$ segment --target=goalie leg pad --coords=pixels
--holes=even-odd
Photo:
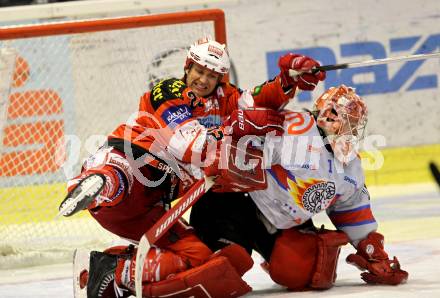
[[[318,232],[318,253],[316,261],[315,269],[310,286],[311,288],[320,289],[327,289],[332,287],[336,279],[337,263],[339,256],[341,247],[349,242],[348,236],[343,231],[336,231],[324,230]]]
[[[193,268],[202,264],[212,255],[212,251],[194,234],[190,234],[186,235],[177,241],[165,247],[170,250],[183,259],[185,263],[189,263]]]
[[[342,232],[324,230],[317,232],[309,232],[305,233],[293,228],[294,229],[284,230],[276,241],[270,260],[269,267],[269,273],[271,277],[275,282],[292,290],[303,290],[308,288],[321,289],[327,289],[333,286],[336,276],[336,267],[341,245],[348,244],[348,238],[346,234]]]
[[[230,263],[226,257],[218,256],[208,261],[202,265],[180,273],[166,280],[160,282],[145,284],[143,287],[143,297],[159,297],[176,298],[195,297],[199,298],[224,297],[239,297],[249,292],[253,289],[243,280]]]
[[[144,271],[142,275],[142,281],[145,283],[152,283],[164,280],[180,272],[187,270],[190,266],[179,256],[169,250],[161,249],[157,247],[152,247],[148,252],[147,256],[144,261]],[[134,254],[128,259],[119,258],[117,265],[115,276],[116,284],[121,287],[125,287],[132,290],[134,293],[135,287],[135,273],[136,255]]]
[[[211,258],[214,258],[219,256],[223,256],[227,258],[231,264],[235,269],[240,276],[243,276],[247,271],[251,269],[254,263],[252,258],[243,247],[237,244],[231,244],[215,252]]]
[[[294,228],[286,230],[283,230],[282,234],[277,238],[270,258],[269,267],[269,274],[273,281],[292,290],[302,290],[306,289],[312,278],[318,250],[317,243],[318,241],[316,235],[312,233],[304,233]]]

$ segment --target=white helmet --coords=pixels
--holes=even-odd
[[[208,37],[206,37],[199,40],[191,46],[188,52],[186,61],[184,69],[188,69],[192,63],[196,63],[213,71],[222,75],[229,73],[230,64],[229,57],[226,49],[226,45],[217,42]]]

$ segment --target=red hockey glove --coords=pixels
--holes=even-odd
[[[383,242],[384,238],[381,234],[372,231],[367,238],[361,241],[358,245],[356,254],[349,254],[346,259],[347,263],[351,264],[357,267],[362,271],[367,270],[368,272],[361,273],[361,277],[366,283],[373,284],[379,284],[396,285],[407,282],[408,274],[406,271],[400,269],[400,264],[395,256],[392,261],[388,259],[388,255],[384,250]]]
[[[263,163],[263,153],[259,150],[254,149],[247,147],[239,148],[236,141],[233,141],[229,144],[222,144],[219,149],[209,152],[206,160],[210,160],[210,164],[203,169],[206,176],[215,176],[215,183],[212,188],[214,192],[247,192],[257,190],[261,190],[267,188],[266,176]]]
[[[230,126],[232,129],[232,136],[234,139],[238,139],[242,136],[251,135],[263,136],[272,131],[274,131],[278,136],[283,134],[283,128],[284,116],[274,110],[265,108],[251,108],[243,110],[239,109],[232,112],[228,119],[224,122],[224,126]]]
[[[311,71],[314,67],[320,66],[320,64],[315,60],[309,57],[297,54],[289,53],[279,58],[278,65],[280,69],[280,75],[282,86],[284,87],[297,85],[299,89],[304,90],[310,91],[314,89],[319,81],[323,81],[326,77],[326,73],[323,71],[319,71],[313,74]],[[294,70],[298,72],[298,75],[291,76],[291,74],[289,74],[289,70]]]

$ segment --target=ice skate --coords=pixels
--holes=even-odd
[[[118,256],[96,251],[89,252],[77,250],[74,257],[74,298],[118,298],[129,297],[129,290],[119,288],[115,283],[115,273],[117,265]]]
[[[82,210],[86,209],[89,205],[99,194],[103,189],[105,185],[105,176],[101,174],[92,174],[85,178],[72,190],[68,194],[65,198],[60,205],[58,215],[62,215],[66,217],[73,215]]]

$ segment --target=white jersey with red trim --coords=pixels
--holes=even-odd
[[[251,196],[260,210],[271,224],[280,229],[286,229],[303,223],[325,209],[336,228],[347,233],[351,240],[355,243],[364,238],[372,231],[376,230],[377,225],[370,208],[369,192],[364,185],[365,180],[359,156],[357,156],[347,164],[341,164],[325,146],[324,141],[316,125],[314,117],[308,112],[285,112],[286,118],[284,124],[285,133],[282,137],[266,139],[264,150],[265,159],[273,165],[266,170],[268,186],[265,190],[250,192]],[[272,157],[271,162],[267,157]]]

